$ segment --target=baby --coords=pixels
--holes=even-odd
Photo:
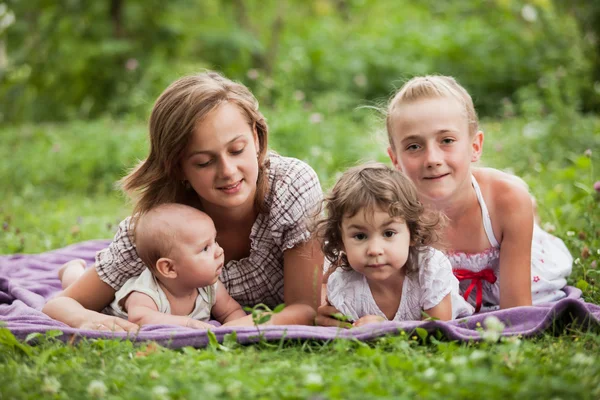
[[[211,219],[204,213],[191,207],[179,204],[171,203],[155,207],[138,219],[134,230],[136,250],[147,268],[141,275],[131,278],[116,292],[114,301],[106,308],[105,312],[128,320],[139,325],[154,324],[169,324],[207,330],[213,326],[207,323],[212,313],[214,318],[223,324],[246,316],[240,305],[231,297],[218,278],[224,264],[224,252],[216,241],[216,229]],[[84,272],[81,264],[71,263],[60,273],[64,288]]]

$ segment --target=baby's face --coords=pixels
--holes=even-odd
[[[171,257],[174,261],[178,272],[178,280],[190,287],[201,287],[208,286],[216,282],[224,265],[224,254],[223,250],[216,241],[216,230],[212,221],[209,217],[204,216],[203,218],[195,218],[188,220],[186,224],[181,227],[176,236],[176,243],[171,252]]]
[[[385,211],[377,209],[373,211],[367,210],[365,213],[362,209],[355,215],[351,217],[344,217],[342,221],[342,240],[349,264],[356,271],[373,280],[382,281],[398,274],[406,263],[409,256],[410,232],[405,222],[400,218],[393,218]]]
[[[447,200],[457,191],[470,176],[470,164],[474,160],[474,138],[470,137],[467,117],[463,106],[454,98],[443,98],[426,99],[398,106],[391,117],[390,135],[395,146],[388,148],[388,153],[395,167],[407,175],[414,183],[422,199],[434,203]]]

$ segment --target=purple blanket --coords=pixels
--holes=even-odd
[[[263,338],[272,341],[279,340],[283,337],[290,339],[308,339],[325,340],[340,338],[367,340],[390,334],[397,334],[401,331],[412,332],[418,327],[430,332],[441,331],[448,340],[475,341],[481,340],[481,334],[478,328],[489,315],[494,315],[506,325],[503,335],[521,335],[528,338],[572,322],[584,328],[600,329],[600,306],[583,302],[580,298],[582,292],[576,288],[566,287],[567,298],[555,303],[497,311],[450,322],[432,321],[383,322],[349,330],[309,326],[269,326],[260,328]],[[58,329],[64,333],[60,338],[66,341],[74,335],[78,337],[97,338],[106,337],[125,338],[128,334],[101,332],[71,328],[64,324],[51,319],[40,311],[46,300],[60,290],[60,283],[57,277],[57,268],[65,262],[75,258],[83,258],[92,264],[95,252],[109,245],[107,241],[88,241],[50,252],[34,255],[20,255],[0,256],[0,319],[17,338],[24,339],[31,333]],[[205,347],[209,343],[206,331],[168,325],[149,325],[142,328],[131,340],[140,341],[152,340],[171,348],[178,348],[186,346]],[[256,327],[236,328],[238,342],[243,344],[258,341]],[[213,330],[219,341],[235,329],[222,327]]]

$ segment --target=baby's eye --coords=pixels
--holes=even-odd
[[[396,236],[396,232],[391,230],[388,230],[384,232],[383,235],[386,238],[390,238],[394,236],[395,234]]]
[[[206,245],[203,249],[203,250],[201,251],[206,252],[209,250],[210,246],[211,245]]]
[[[367,235],[363,233],[358,233],[354,235],[353,234],[353,238],[360,241],[365,240],[367,237]]]

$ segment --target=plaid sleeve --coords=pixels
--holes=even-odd
[[[273,239],[282,251],[292,248],[310,238],[309,223],[323,195],[318,176],[312,168],[302,161],[290,158],[281,158],[285,160],[280,162],[272,183],[273,199],[270,211],[270,229]]]
[[[145,268],[144,264],[138,255],[134,244],[129,235],[129,222],[131,217],[128,217],[119,224],[117,232],[109,247],[96,253],[96,270],[101,280],[109,285],[115,290],[119,290],[129,278],[140,275]]]

